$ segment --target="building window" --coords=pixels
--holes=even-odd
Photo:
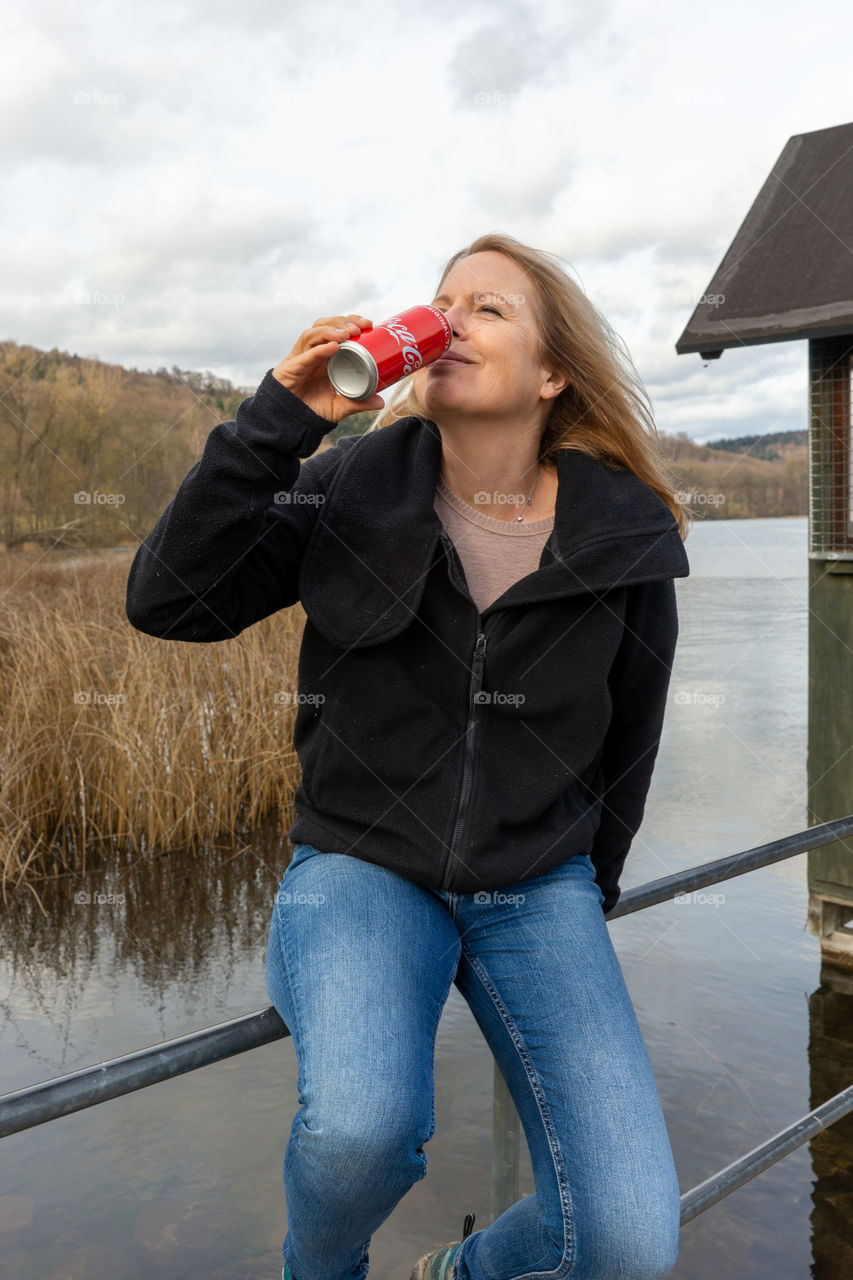
[[[837,338],[811,339],[810,345],[809,552],[812,558],[853,559],[853,466],[851,462],[851,410],[853,403],[853,337],[845,335]]]

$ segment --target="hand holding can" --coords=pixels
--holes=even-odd
[[[370,408],[370,398],[407,375],[441,358],[452,344],[452,329],[444,313],[432,306],[422,305],[411,308],[360,334],[342,342],[339,349],[328,361],[327,372],[328,379],[340,394],[358,402],[369,401],[361,407]]]
[[[320,416],[334,423],[357,411],[381,409],[385,403],[379,395],[372,394],[366,402],[355,405],[352,398],[338,394],[327,376],[327,364],[345,342],[355,339],[363,332],[372,328],[372,322],[363,316],[352,314],[318,319],[301,334],[289,353],[272,371],[274,377]]]

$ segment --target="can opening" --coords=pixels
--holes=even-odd
[[[377,381],[375,370],[370,368],[363,349],[355,346],[349,347],[343,343],[339,350],[330,359],[327,366],[327,374],[334,387],[341,395],[356,400],[369,398],[376,388],[370,384]]]

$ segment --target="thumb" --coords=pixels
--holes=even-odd
[[[386,403],[380,395],[376,394],[363,400],[351,400],[345,397],[338,397],[341,402],[352,407],[347,410],[349,414],[374,411],[383,409]]]

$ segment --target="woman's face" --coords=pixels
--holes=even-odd
[[[443,281],[432,304],[445,313],[455,335],[445,356],[414,374],[414,389],[425,412],[434,420],[467,413],[480,418],[494,416],[519,422],[540,421],[546,417],[552,400],[567,383],[541,366],[538,350],[539,332],[533,308],[533,283],[522,268],[511,259],[493,250],[469,255],[453,267]]]

